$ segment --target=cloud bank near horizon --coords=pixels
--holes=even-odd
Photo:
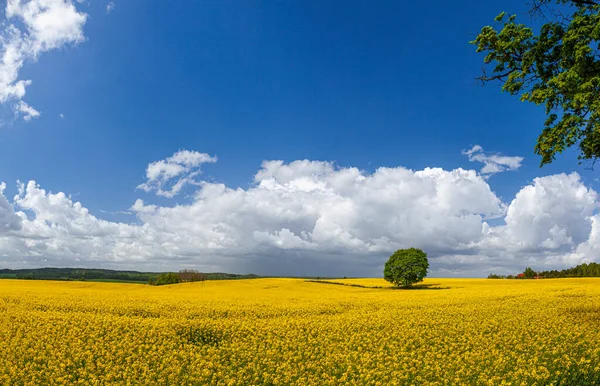
[[[398,248],[418,247],[429,253],[434,276],[480,276],[492,272],[517,272],[529,264],[541,269],[566,267],[597,259],[600,248],[600,222],[597,193],[584,185],[577,172],[537,178],[519,191],[511,202],[502,202],[492,190],[485,177],[473,170],[429,168],[415,171],[400,167],[378,169],[371,174],[353,167],[339,167],[331,162],[300,160],[288,163],[264,160],[249,189],[231,188],[221,183],[198,180],[200,165],[216,161],[216,157],[204,153],[182,150],[164,160],[150,163],[146,171],[147,189],[165,197],[180,190],[172,188],[182,180],[194,190],[188,203],[171,206],[157,206],[138,198],[130,209],[138,219],[133,223],[112,222],[96,217],[83,205],[62,192],[54,193],[45,190],[34,181],[19,184],[19,191],[11,201],[4,195],[5,183],[0,184],[0,265],[8,267],[71,266],[169,270],[191,267],[207,271],[224,271],[290,275],[381,275],[381,267],[389,255]],[[163,186],[173,182],[166,191]]]

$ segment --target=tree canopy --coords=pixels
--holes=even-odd
[[[413,248],[407,249],[397,250],[387,261],[384,268],[384,279],[392,283],[396,286],[408,287],[423,280],[427,273],[429,266],[426,253],[419,249]]]
[[[485,26],[471,43],[477,46],[477,52],[485,53],[483,74],[479,79],[483,83],[499,80],[502,91],[519,96],[521,100],[545,106],[547,118],[534,150],[541,158],[541,166],[552,162],[558,154],[572,146],[578,146],[580,163],[587,160],[593,164],[600,156],[600,3],[590,0],[534,0],[531,12],[544,22],[536,33],[533,27],[517,23],[517,16],[503,13],[496,17],[496,26]]]
[[[560,271],[556,270],[544,271],[539,273],[539,275],[545,278],[552,278],[575,277],[600,277],[600,263],[591,262],[593,263],[584,263],[575,267],[566,269]]]
[[[536,273],[535,272],[531,267],[527,267],[523,273],[525,278],[528,279],[532,279],[536,277]]]

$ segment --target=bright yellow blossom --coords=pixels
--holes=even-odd
[[[544,280],[429,279],[417,290],[396,290],[380,279],[359,279],[337,280],[337,285],[294,279],[264,279],[191,283],[159,287],[128,284],[0,280],[0,385],[93,385],[116,384],[181,385],[505,385],[600,385],[600,279],[581,279]]]

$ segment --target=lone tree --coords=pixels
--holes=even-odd
[[[427,273],[429,265],[426,253],[419,249],[413,248],[407,249],[397,250],[388,260],[385,265],[384,272],[384,279],[392,283],[396,286],[409,287],[414,284],[423,281]]]
[[[483,83],[498,81],[501,85],[501,90],[512,95],[519,95],[521,100],[544,105],[547,118],[534,150],[541,158],[541,166],[551,163],[557,155],[573,145],[578,147],[580,165],[583,161],[596,162],[600,155],[600,0],[532,0],[531,13],[543,23],[538,30],[526,25],[517,23],[516,16],[503,13],[496,17],[496,26],[485,26],[471,44],[477,45],[477,52],[485,52],[484,65],[491,65],[491,73],[485,70],[479,80]]]

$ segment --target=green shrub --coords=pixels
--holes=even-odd
[[[158,285],[156,286],[163,285],[176,284],[181,282],[179,275],[176,273],[168,272],[170,273],[164,273],[157,276],[154,280],[150,279],[149,284],[154,285]]]

